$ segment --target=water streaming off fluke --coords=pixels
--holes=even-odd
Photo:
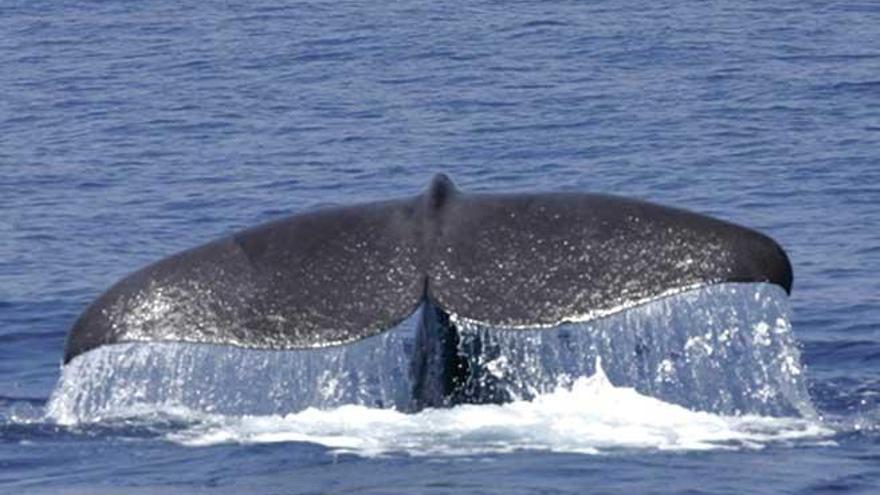
[[[695,410],[731,415],[813,416],[796,343],[791,333],[786,293],[777,286],[766,284],[722,284],[682,292],[595,320],[532,330],[495,328],[458,318],[456,322],[460,333],[459,353],[469,361],[468,389],[474,393],[491,390],[509,400],[523,401],[570,387],[580,378],[594,375],[596,359],[600,357],[610,382],[618,387],[633,387],[638,393]],[[144,411],[183,407],[188,410],[221,415],[265,415],[294,413],[311,407],[324,409],[350,405],[407,410],[411,403],[412,382],[410,365],[417,314],[389,332],[349,345],[308,350],[280,351],[254,350],[222,346],[174,343],[135,343],[106,346],[80,356],[65,367],[47,409],[49,417],[60,423],[89,422]]]

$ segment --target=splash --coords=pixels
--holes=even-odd
[[[280,414],[312,407],[326,408],[344,404],[357,404],[380,408],[404,409],[408,405],[410,392],[409,357],[412,353],[414,316],[395,329],[350,345],[307,350],[271,351],[214,345],[179,343],[128,343],[101,347],[76,358],[63,368],[61,377],[47,405],[47,416],[59,424],[93,422],[115,417],[134,408],[141,411],[183,408],[190,410],[230,415],[243,414]]]
[[[302,351],[260,351],[209,345],[159,343],[107,345],[77,358],[65,367],[46,411],[51,420],[65,424],[172,415],[187,426],[165,434],[170,441],[194,447],[224,443],[313,442],[337,451],[370,456],[401,452],[411,455],[467,455],[532,450],[597,454],[625,449],[686,450],[761,448],[778,443],[827,441],[834,432],[817,421],[806,391],[799,353],[788,322],[787,298],[782,290],[770,285],[723,284],[680,293],[590,322],[567,323],[551,329],[505,329],[459,319],[456,323],[459,334],[458,352],[469,360],[470,387],[495,387],[510,401],[503,404],[465,405],[406,414],[412,393],[411,362],[418,315],[389,332],[351,345]]]
[[[752,414],[812,417],[816,415],[807,393],[800,354],[789,323],[788,299],[780,287],[767,284],[722,284],[699,288],[659,299],[599,320],[561,324],[551,329],[509,329],[468,321],[457,321],[462,354],[470,358],[471,382],[475,388],[501,389],[510,399],[528,400],[594,372],[594,357],[602,358],[606,371],[614,383],[635,388],[639,393],[693,409],[731,415]]]
[[[797,346],[791,333],[786,294],[770,284],[721,284],[680,293],[589,322],[567,323],[551,329],[506,329],[463,320],[456,321],[460,337],[458,352],[469,360],[469,387],[492,387],[513,403],[505,406],[480,406],[485,413],[527,408],[567,393],[575,393],[588,377],[607,376],[612,383],[641,397],[697,411],[735,417],[753,415],[815,417],[806,389]],[[322,409],[328,418],[357,406],[364,415],[392,415],[396,418],[423,417],[401,414],[410,404],[412,389],[411,368],[417,314],[393,330],[350,345],[307,350],[271,351],[182,343],[136,343],[105,346],[78,357],[66,366],[46,410],[50,419],[63,424],[100,421],[135,410],[183,410],[233,417],[286,418],[292,413],[313,414]],[[604,371],[598,374],[597,357],[602,359]]]
[[[311,442],[323,445],[335,451],[371,456],[401,453],[417,456],[472,455],[532,450],[594,454],[636,449],[683,451],[721,449],[759,449],[771,444],[824,441],[834,432],[811,420],[796,418],[772,418],[757,416],[724,416],[694,411],[642,395],[631,388],[614,387],[597,361],[595,375],[576,379],[570,387],[560,387],[531,401],[518,401],[502,405],[466,405],[448,409],[429,409],[416,414],[404,414],[394,410],[348,405],[328,410],[308,409],[299,413],[280,416],[201,417],[198,424],[167,436],[171,441],[189,446],[203,446],[227,443]]]

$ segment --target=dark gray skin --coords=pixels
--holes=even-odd
[[[772,239],[753,230],[691,212],[613,196],[576,193],[509,194],[462,194],[445,175],[436,175],[424,193],[410,198],[307,212],[247,230],[167,258],[125,277],[90,305],[75,323],[66,343],[64,362],[104,344],[166,341],[212,343],[264,349],[303,349],[350,343],[392,329],[424,304],[425,310],[413,360],[414,402],[419,406],[481,401],[464,393],[466,371],[455,352],[455,329],[449,322],[449,314],[504,327],[534,327],[597,316],[683,288],[726,282],[770,282],[790,292],[793,274],[786,254]]]

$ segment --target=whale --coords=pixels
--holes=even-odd
[[[578,192],[470,193],[458,189],[447,175],[437,174],[420,194],[396,199],[311,210],[259,225],[172,255],[127,275],[92,302],[73,324],[64,346],[63,365],[99,347],[132,342],[174,342],[233,346],[252,349],[301,350],[347,345],[387,332],[420,311],[411,358],[413,408],[505,401],[504,395],[468,383],[475,374],[459,345],[457,326],[462,321],[477,321],[489,326],[533,330],[599,318],[688,289],[727,282],[774,283],[790,294],[793,278],[789,257],[775,240],[752,229],[691,211],[618,196]]]

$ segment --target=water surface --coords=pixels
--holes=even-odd
[[[582,493],[587,486],[599,493],[876,493],[880,482],[880,199],[880,9],[874,3],[748,2],[490,2],[253,2],[238,6],[220,2],[10,2],[0,8],[0,395],[0,491],[14,493],[120,493],[194,492],[241,493]],[[415,417],[415,427],[389,430],[390,454],[314,438],[349,426],[337,436],[363,441],[371,423],[365,412],[327,414],[323,431],[311,417],[274,415],[267,426],[239,416],[199,416],[178,410],[66,426],[45,419],[46,404],[59,378],[64,335],[79,312],[112,282],[143,264],[249,225],[315,207],[417,193],[436,171],[446,171],[466,191],[576,190],[620,194],[691,209],[761,229],[784,245],[794,264],[791,331],[799,344],[809,393],[829,435],[813,430],[804,439],[775,434],[809,427],[752,424],[738,430],[721,411],[701,425],[731,433],[708,449],[668,449],[644,439],[683,433],[675,421],[639,431],[635,443],[568,450],[544,439],[529,446],[528,430],[502,420],[547,410],[477,409]],[[440,453],[416,433],[433,420],[445,424],[457,418],[506,425],[506,434],[477,430],[476,437],[440,446],[478,445],[476,450]],[[614,400],[625,390],[606,358],[610,388],[596,380],[578,390],[545,391],[546,402],[594,392]],[[603,421],[579,423],[590,411],[575,410],[569,415],[582,438]],[[530,429],[552,434],[536,419]],[[755,427],[774,438],[755,440]],[[595,378],[592,359],[583,370]]]

